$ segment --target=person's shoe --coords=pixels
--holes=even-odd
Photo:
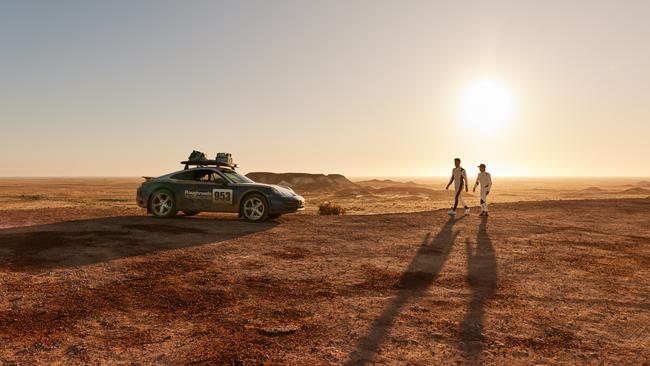
[[[470,209],[469,208],[465,208],[464,214],[467,215],[471,214],[470,213]]]
[[[448,213],[449,216],[455,216],[456,214],[455,210],[449,210]]]

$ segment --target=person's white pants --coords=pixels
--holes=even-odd
[[[481,190],[480,197],[480,203],[481,209],[482,211],[486,212],[488,211],[487,200],[487,191],[483,190]]]
[[[456,188],[455,193],[454,199],[454,203],[453,210],[457,210],[455,209],[457,208],[459,203],[463,206],[461,207],[468,207],[466,204],[465,200],[464,200],[462,192],[463,192],[463,187],[461,186],[460,188]]]

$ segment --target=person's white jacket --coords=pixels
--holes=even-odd
[[[492,186],[492,182],[490,173],[486,172],[480,172],[477,177],[475,187],[480,185],[480,202],[482,210],[488,212],[487,205],[487,201],[486,203],[487,196],[490,191]]]

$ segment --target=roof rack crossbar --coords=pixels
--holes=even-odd
[[[222,162],[214,160],[188,161],[190,160],[186,161],[182,161],[181,164],[184,164],[186,170],[189,169],[189,166],[204,167],[208,166],[227,167],[233,169],[238,168],[237,164],[229,164]]]

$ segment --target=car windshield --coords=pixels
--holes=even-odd
[[[238,173],[233,170],[225,169],[221,169],[222,174],[226,176],[231,182],[236,183],[254,183],[252,180]]]

